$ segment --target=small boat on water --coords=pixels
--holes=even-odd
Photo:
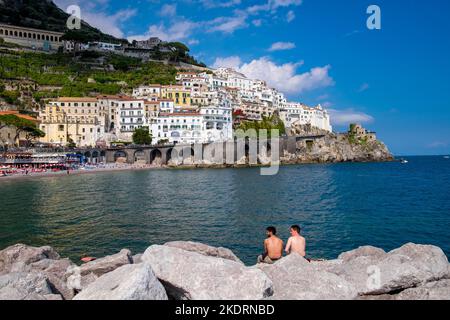
[[[450,156],[444,156],[444,159],[450,159]]]
[[[401,163],[404,164],[410,163],[409,162],[409,161],[405,159],[401,159]]]

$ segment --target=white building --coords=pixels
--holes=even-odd
[[[121,49],[122,45],[118,44],[102,42],[89,42],[89,48],[90,50],[107,51],[113,51]]]
[[[222,107],[202,107],[199,112],[186,111],[184,112],[160,113],[159,116],[151,120],[151,131],[153,138],[153,143],[156,144],[162,140],[170,143],[181,144],[206,143],[226,141],[232,139],[233,135],[232,122],[232,112],[230,108]]]
[[[157,101],[159,104],[159,111],[163,113],[173,113],[175,110],[175,105],[173,100],[169,99],[158,99]]]
[[[297,124],[300,125],[304,125],[309,124],[314,127],[331,132],[332,128],[329,115],[327,111],[323,109],[321,105],[319,105],[313,108],[307,106],[299,103],[287,103],[285,107],[280,110],[280,116],[282,120],[287,128]]]
[[[200,112],[203,116],[203,120],[204,124],[203,128],[202,133],[203,142],[222,142],[227,141],[233,139],[233,130],[232,109],[227,106],[215,106],[211,107],[201,107]]]
[[[121,97],[117,102],[118,104],[117,109],[119,114],[118,115],[120,122],[119,132],[116,133],[121,140],[130,141],[132,140],[132,136],[135,130],[136,129],[148,126],[147,121],[145,114],[145,99],[139,99],[129,98]]]
[[[146,86],[141,86],[137,88],[133,89],[133,93],[132,95],[134,98],[152,100],[161,96],[161,85],[150,85]]]
[[[180,112],[178,113],[160,113],[158,117],[152,120],[151,126],[150,130],[153,138],[153,143],[157,144],[161,141],[166,141],[170,143],[181,144],[201,143],[202,138],[203,116],[197,112]]]

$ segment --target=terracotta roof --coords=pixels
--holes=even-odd
[[[20,118],[28,120],[35,122],[39,122],[39,120],[31,116],[23,114],[21,114],[17,111],[0,111],[0,115],[14,115]]]
[[[118,99],[122,96],[116,95],[101,95],[97,96],[97,99]]]
[[[87,97],[61,97],[56,100],[58,102],[96,102],[98,101],[97,98]]]
[[[163,117],[180,116],[203,116],[200,113],[196,112],[176,112],[174,113],[160,113],[159,117],[160,116]]]
[[[145,99],[138,99],[130,97],[125,96],[121,96],[116,100],[121,101],[145,101]]]
[[[157,101],[152,101],[146,100],[144,103],[144,104],[149,105],[153,104],[154,105],[159,105],[159,102]]]

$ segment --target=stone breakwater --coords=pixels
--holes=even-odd
[[[398,249],[388,252],[378,248],[367,246],[343,253],[336,260],[309,262],[294,253],[271,265],[262,264],[246,267],[231,250],[190,242],[171,242],[163,245],[152,245],[142,254],[133,255],[130,251],[125,249],[116,254],[95,260],[78,266],[68,259],[62,258],[53,248],[46,246],[37,248],[19,244],[0,250],[0,300],[206,300],[308,300],[317,299],[350,300],[359,299],[420,300],[439,299],[450,300],[450,266],[446,256],[440,248],[427,245],[407,244]]]

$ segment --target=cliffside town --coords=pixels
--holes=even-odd
[[[267,86],[264,81],[249,79],[243,75],[232,70],[223,68],[210,72],[179,72],[176,77],[177,85],[156,85],[141,86],[133,90],[132,96],[112,95],[80,98],[64,97],[49,101],[44,108],[39,111],[40,128],[46,135],[40,142],[65,146],[70,140],[80,147],[109,146],[115,142],[132,142],[132,136],[136,129],[146,128],[153,137],[153,144],[167,143],[180,144],[205,143],[227,141],[233,138],[233,128],[244,122],[256,122],[276,116],[280,118],[286,127],[307,124],[324,131],[331,132],[330,118],[327,112],[321,106],[309,107],[300,103],[288,102],[282,93]]]

